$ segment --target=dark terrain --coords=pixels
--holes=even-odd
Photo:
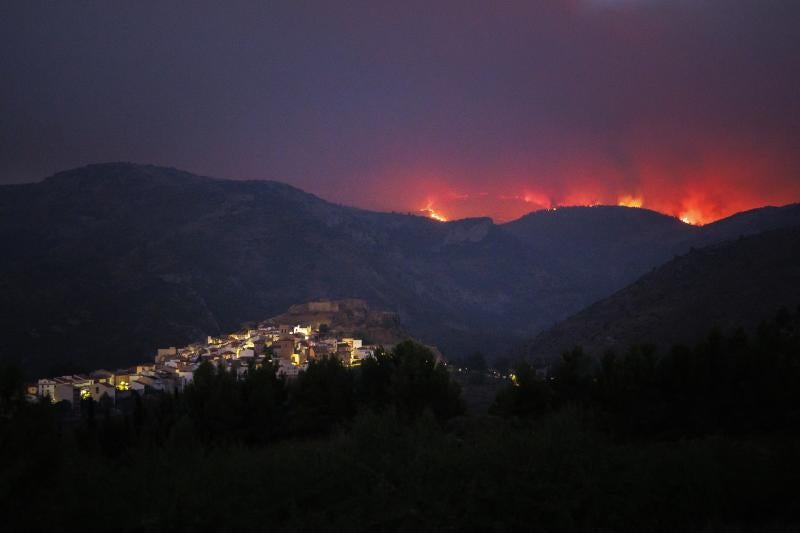
[[[800,313],[780,311],[753,336],[710,334],[701,345],[660,355],[644,348],[605,358],[598,364],[576,350],[563,357],[547,380],[542,380],[528,363],[517,364],[513,380],[494,380],[489,410],[469,410],[452,370],[440,364],[426,347],[407,341],[364,361],[360,367],[346,367],[336,357],[315,360],[294,380],[285,381],[268,362],[239,377],[205,360],[182,392],[81,399],[78,404],[28,401],[20,370],[0,364],[0,505],[13,531],[92,520],[120,531],[247,531],[260,528],[271,531],[390,531],[685,532],[797,531],[800,518],[797,482],[800,477]],[[77,488],[76,482],[110,488],[89,493]],[[492,376],[471,372],[470,377],[492,380]]]
[[[124,163],[89,166],[56,174],[40,183],[0,187],[0,312],[4,336],[0,359],[20,362],[28,374],[39,375],[129,364],[150,357],[157,346],[178,345],[278,314],[294,304],[321,298],[360,298],[379,308],[397,312],[403,326],[421,341],[439,346],[447,357],[480,348],[491,356],[625,286],[661,263],[694,247],[800,223],[800,206],[756,210],[699,229],[653,211],[620,207],[567,208],[535,213],[501,226],[485,218],[441,223],[422,217],[391,213],[378,213],[332,204],[285,184],[267,181],[233,181],[199,177],[173,169]]]
[[[567,350],[579,345],[596,357],[611,349],[622,351],[635,344],[652,343],[665,350],[678,343],[691,344],[701,339],[711,327],[726,332],[740,326],[751,334],[761,321],[779,308],[796,309],[800,304],[800,227],[771,231],[700,249],[693,249],[688,253],[672,260],[620,291],[594,304],[537,336],[527,347],[528,357],[552,360]]]

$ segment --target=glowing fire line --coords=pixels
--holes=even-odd
[[[621,206],[636,208],[640,208],[644,206],[643,198],[639,196],[627,195],[618,198],[618,205]]]
[[[524,194],[512,195],[499,195],[494,198],[503,201],[516,201],[534,205],[540,209],[553,210],[559,207],[574,206],[615,205],[632,208],[653,209],[659,212],[675,217],[684,223],[695,226],[701,226],[715,220],[694,202],[690,201],[683,202],[683,209],[660,209],[651,202],[646,202],[644,197],[639,193],[624,194],[617,196],[616,202],[604,203],[602,199],[588,201],[572,197],[570,203],[561,203],[543,194],[525,192]],[[418,214],[439,222],[447,222],[452,219],[446,215],[438,207],[434,209],[434,202],[429,198],[423,208],[417,210]],[[473,196],[465,193],[448,197],[449,202],[454,199],[463,202]],[[490,195],[487,193],[480,193],[481,199]],[[455,219],[464,214],[459,212]],[[456,211],[459,211],[459,206],[455,206]]]
[[[426,207],[419,211],[427,217],[440,222],[446,222],[448,221],[447,217],[433,209],[432,204],[429,202]]]

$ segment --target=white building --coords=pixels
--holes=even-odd
[[[132,378],[133,382],[140,384],[151,390],[156,391],[164,391],[164,386],[162,382],[158,377],[142,375],[138,375]]]
[[[70,382],[66,382],[62,383],[57,383],[54,388],[54,392],[51,400],[55,403],[66,401],[70,403],[75,407],[80,401],[80,389],[76,387]]]
[[[283,376],[288,379],[296,378],[303,367],[293,364],[290,362],[283,359],[278,359],[278,365],[277,374]]]
[[[360,347],[356,348],[356,358],[361,360],[374,357],[374,347],[369,346],[367,347]]]
[[[299,334],[304,336],[307,337],[311,335],[312,328],[309,326],[305,326],[296,325],[293,330],[294,335],[295,334]]]
[[[116,388],[109,384],[105,383],[101,383],[97,382],[90,386],[88,390],[89,390],[91,397],[95,402],[99,402],[103,396],[103,395],[107,395],[111,400],[115,400]]]
[[[49,397],[52,401],[55,396],[55,387],[57,383],[55,380],[49,379],[39,379],[37,383],[38,392],[37,393],[40,398]]]
[[[187,385],[193,382],[194,370],[195,369],[187,368],[177,370],[178,383],[178,387],[180,391]]]

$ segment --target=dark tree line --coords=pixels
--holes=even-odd
[[[134,395],[121,416],[112,416],[110,406],[89,400],[80,401],[80,421],[68,427],[60,423],[57,414],[64,407],[29,403],[24,400],[21,375],[11,366],[0,374],[0,410],[5,428],[2,446],[8,441],[25,442],[25,436],[17,430],[31,424],[45,423],[56,431],[73,430],[76,443],[85,451],[116,457],[135,447],[158,447],[180,443],[190,446],[262,445],[288,438],[326,436],[364,410],[388,414],[408,423],[429,410],[441,423],[462,413],[463,409],[458,385],[451,381],[445,367],[435,361],[433,353],[423,345],[407,341],[397,345],[389,354],[379,349],[375,358],[365,360],[360,367],[347,368],[336,358],[315,359],[295,380],[286,381],[271,363],[249,367],[245,376],[238,378],[223,368],[204,361],[196,371],[193,380],[180,394]]]
[[[579,348],[564,353],[548,379],[540,377],[528,363],[516,365],[514,383],[499,393],[492,410],[495,414],[534,417],[567,405],[578,405],[595,415],[597,420],[609,429],[631,435],[689,436],[715,433],[748,434],[763,432],[796,432],[800,426],[800,309],[794,314],[784,309],[772,320],[761,324],[754,335],[748,336],[741,328],[726,336],[713,330],[704,341],[693,347],[677,346],[661,356],[652,345],[633,346],[627,353],[608,352],[600,361],[594,361]]]
[[[282,380],[270,365],[252,369],[240,380],[207,364],[197,370],[193,384],[179,394],[133,396],[121,415],[110,416],[110,405],[84,401],[77,419],[57,406],[25,401],[20,374],[13,368],[0,368],[0,510],[7,516],[55,525],[83,523],[87,517],[124,531],[368,530],[381,531],[656,531],[757,531],[796,531],[800,518],[796,487],[800,474],[800,438],[797,434],[800,314],[781,313],[752,336],[713,334],[697,346],[660,354],[646,345],[595,361],[578,349],[570,351],[546,378],[529,365],[516,365],[513,384],[498,394],[492,411],[503,416],[463,417],[459,389],[426,348],[407,342],[355,368],[345,368],[335,358],[316,361],[293,381]]]

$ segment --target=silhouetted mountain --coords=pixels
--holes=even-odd
[[[654,344],[664,349],[679,343],[691,344],[702,339],[712,327],[725,331],[741,326],[751,330],[761,321],[771,317],[779,308],[796,309],[800,306],[800,227],[772,231],[701,249],[693,249],[687,254],[676,258],[613,295],[594,304],[537,336],[526,348],[527,355],[532,358],[551,359],[576,346],[581,346],[594,355],[601,355],[609,349],[624,351],[634,344]]]
[[[285,184],[268,181],[233,181],[194,176],[174,169],[119,163],[89,166],[57,174],[41,183],[0,187],[0,309],[4,335],[0,358],[22,360],[30,374],[122,365],[149,358],[157,346],[185,343],[283,312],[292,305],[320,298],[361,298],[379,308],[397,312],[404,327],[423,342],[440,346],[445,353],[482,348],[490,354],[533,334],[619,288],[670,257],[684,252],[707,231],[649,211],[625,208],[578,208],[536,213],[502,226],[480,218],[441,223],[423,217],[368,211],[332,204]],[[767,226],[800,218],[784,207],[728,230],[721,224],[709,238],[719,241]]]
[[[565,207],[534,212],[504,225],[507,230],[544,256],[557,258],[579,274],[580,292],[591,301],[606,295],[638,278],[642,273],[684,251],[703,233],[703,228],[687,225],[676,218],[645,209],[611,206]],[[725,240],[728,236],[720,235],[717,240]]]
[[[800,226],[800,204],[793,204],[783,207],[774,207],[770,206],[738,213],[729,217],[704,226],[693,243],[694,246],[703,246],[771,230],[788,227]]]
[[[31,372],[122,364],[148,357],[157,346],[188,342],[202,336],[236,328],[242,322],[277,315],[291,305],[318,298],[360,298],[398,312],[404,324],[424,341],[450,345],[467,343],[492,327],[499,328],[509,315],[524,317],[534,327],[542,327],[553,313],[565,313],[581,303],[543,261],[518,246],[516,239],[484,218],[443,224],[421,217],[370,212],[334,205],[287,185],[266,181],[229,181],[197,177],[177,170],[129,164],[95,165],[58,174],[41,183],[4,187],[0,196],[0,242],[4,256],[0,297],[6,341],[1,347],[3,358],[20,358]]]

